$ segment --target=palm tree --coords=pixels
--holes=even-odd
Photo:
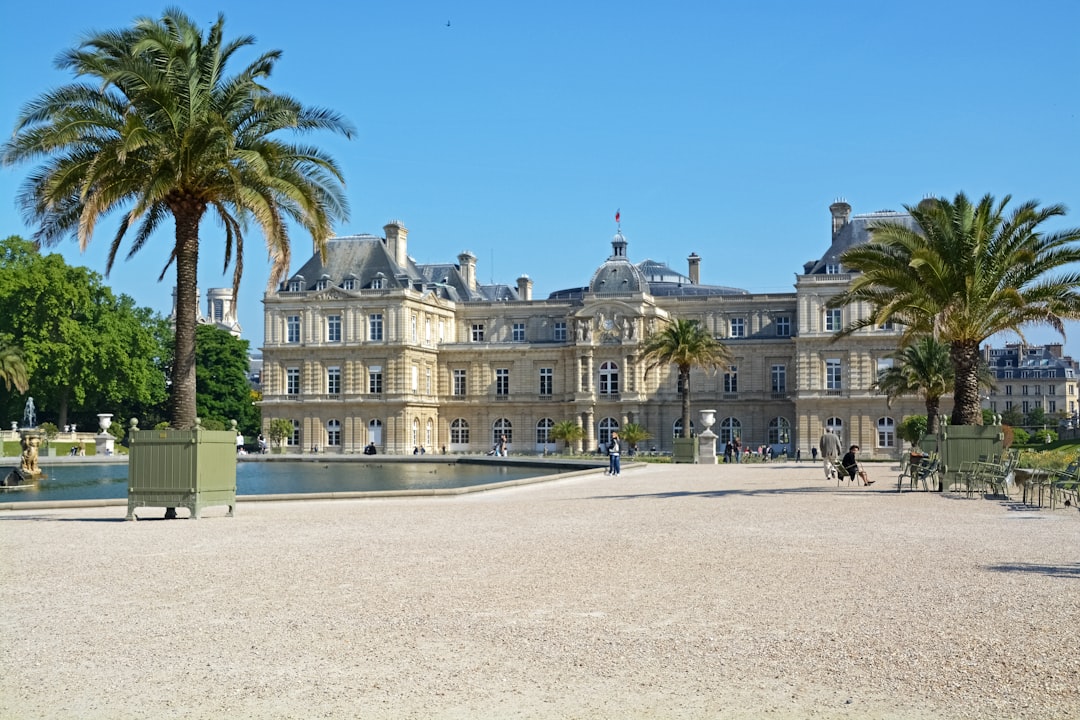
[[[1063,319],[1080,318],[1080,274],[1067,266],[1080,261],[1080,228],[1047,233],[1039,227],[1046,221],[1066,214],[1062,204],[1040,208],[1035,200],[1023,203],[1006,216],[1007,196],[999,203],[987,194],[975,205],[961,192],[951,201],[944,198],[924,200],[914,207],[904,206],[918,225],[917,230],[892,221],[874,225],[872,242],[846,250],[840,261],[858,274],[846,291],[829,301],[831,308],[863,301],[872,309],[870,315],[843,328],[839,336],[892,321],[904,324],[903,344],[929,334],[949,345],[954,374],[954,406],[951,422],[960,426],[982,423],[979,393],[980,344],[994,334],[1009,330],[1020,334],[1024,326],[1045,324],[1064,334]]]
[[[619,431],[621,437],[636,453],[638,444],[653,437],[651,433],[643,426],[637,423],[627,422]]]
[[[954,376],[952,365],[949,358],[949,347],[929,335],[890,356],[899,363],[881,371],[873,387],[885,393],[890,407],[898,396],[921,395],[925,402],[927,418],[927,434],[934,434],[937,430],[940,399],[952,389]]]
[[[550,432],[551,439],[564,441],[567,452],[571,452],[570,443],[582,440],[585,436],[585,430],[573,420],[565,420],[557,423],[553,426]]]
[[[0,345],[0,379],[5,386],[8,393],[14,388],[19,394],[25,394],[29,388],[29,377],[20,348],[15,345]]]
[[[270,285],[280,282],[290,263],[289,219],[311,234],[321,252],[332,233],[332,220],[347,216],[340,169],[333,159],[315,147],[286,142],[276,136],[284,131],[326,130],[351,136],[351,127],[339,116],[329,110],[305,107],[293,98],[271,92],[264,83],[282,53],[276,50],[265,52],[235,75],[226,75],[226,66],[238,50],[255,43],[251,35],[225,41],[221,14],[205,35],[196,23],[178,9],[167,9],[161,19],[139,18],[130,29],[94,33],[58,58],[58,66],[88,79],[47,92],[21,109],[13,138],[2,147],[4,165],[44,159],[25,181],[18,199],[24,210],[40,224],[34,239],[47,246],[73,235],[85,250],[99,218],[114,210],[124,208],[108,257],[107,274],[130,227],[136,226],[127,257],[141,250],[170,214],[175,222],[175,237],[160,278],[176,262],[175,358],[170,399],[172,427],[191,428],[195,417],[195,342],[199,225],[208,210],[220,220],[225,234],[225,270],[232,264],[234,300],[243,270],[244,235],[250,220],[261,228],[272,263]]]
[[[646,372],[659,365],[675,365],[678,371],[678,385],[682,400],[682,438],[690,438],[690,372],[693,367],[714,370],[733,361],[730,350],[720,343],[695,320],[676,319],[646,338],[641,358],[647,363]]]

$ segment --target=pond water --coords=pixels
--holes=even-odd
[[[567,469],[558,467],[480,465],[448,463],[366,463],[299,461],[295,462],[242,462],[237,464],[237,495],[418,490],[456,488],[490,484],[556,473]],[[127,464],[72,464],[47,466],[43,468],[47,476],[41,479],[37,487],[0,492],[0,502],[26,502],[70,500],[127,499]]]

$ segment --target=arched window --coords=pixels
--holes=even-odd
[[[677,438],[682,436],[682,428],[683,426],[681,416],[674,421],[673,426],[673,437]],[[690,432],[692,436],[695,431],[694,421],[691,418],[690,425]]]
[[[382,444],[382,428],[383,426],[381,421],[377,419],[373,419],[368,423],[369,435],[369,442],[371,442],[378,446]]]
[[[418,418],[414,418],[412,425],[412,445],[416,448],[419,444],[420,424]]]
[[[891,448],[895,447],[896,437],[895,421],[889,417],[883,417],[878,419],[877,424],[877,446],[880,448]]]
[[[492,441],[493,445],[499,443],[502,436],[505,436],[507,445],[513,442],[512,431],[512,424],[507,418],[500,418],[495,421],[492,427]]]
[[[826,428],[831,429],[832,433],[835,434],[840,441],[841,447],[844,447],[843,432],[843,420],[837,417],[831,417],[826,420],[825,425]]]
[[[619,369],[617,363],[608,361],[601,364],[599,374],[599,393],[602,395],[615,395],[619,393]]]
[[[327,423],[326,427],[327,431],[327,446],[341,446],[341,424],[339,420],[335,419],[331,419]]]
[[[553,420],[549,418],[544,418],[537,422],[536,429],[536,441],[537,445],[545,445],[551,443],[550,434],[555,424]]]
[[[789,443],[790,439],[790,423],[786,418],[778,417],[770,421],[768,431],[768,441],[770,445],[774,445],[781,444],[785,445]]]
[[[461,445],[470,443],[469,430],[469,426],[466,420],[458,418],[454,420],[450,426],[450,440],[451,444]]]
[[[731,417],[726,417],[720,424],[720,429],[717,443],[725,443],[732,441],[736,438],[741,438],[742,433],[741,428],[741,423],[737,418]]]
[[[433,449],[435,444],[434,435],[434,421],[430,418],[426,421],[425,436],[425,445]]]
[[[620,426],[618,421],[614,418],[609,417],[601,420],[598,426],[598,440],[600,444],[605,445],[611,441],[611,433],[617,431]]]

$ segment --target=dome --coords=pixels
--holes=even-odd
[[[589,286],[590,293],[636,293],[648,290],[648,283],[643,273],[629,261],[626,253],[627,241],[620,231],[612,239],[612,255],[595,271]]]

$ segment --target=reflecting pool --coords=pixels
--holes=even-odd
[[[329,462],[307,460],[279,462],[241,462],[237,464],[237,495],[247,495],[447,489],[491,484],[563,472],[572,468],[552,466],[476,464],[445,462],[412,463],[408,462]],[[128,466],[123,464],[77,464],[51,465],[43,468],[46,474],[35,488],[0,492],[0,503],[73,500],[126,499]]]

